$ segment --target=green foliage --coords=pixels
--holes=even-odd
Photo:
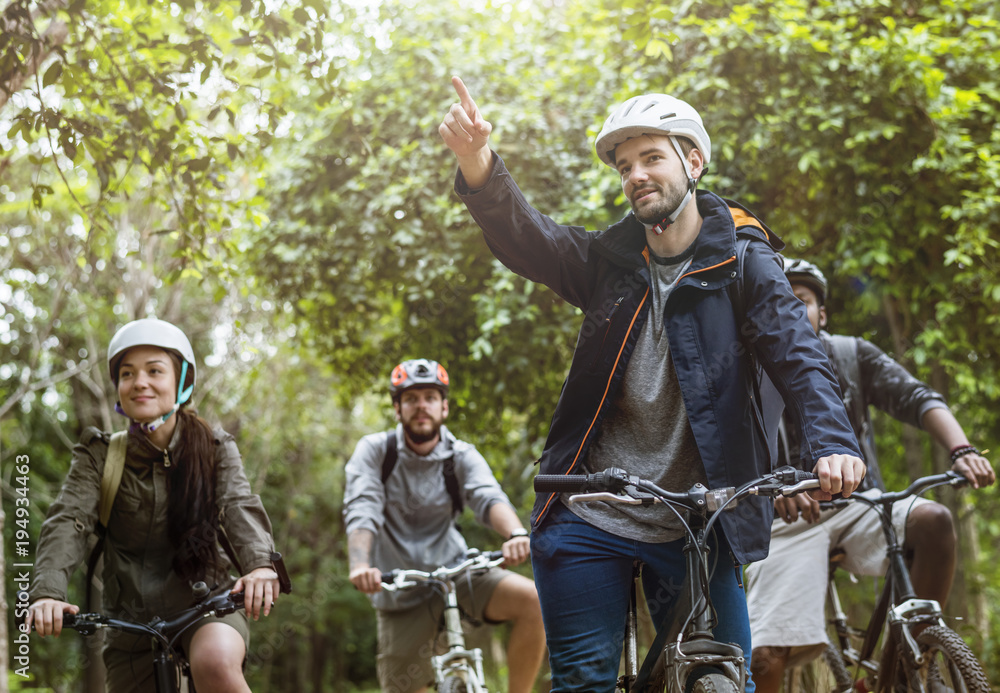
[[[830,278],[832,331],[864,335],[944,391],[974,444],[1000,451],[998,340],[1000,336],[998,57],[998,8],[982,0],[922,4],[861,0],[646,1],[361,3],[267,2],[12,0],[0,19],[0,440],[5,455],[31,452],[34,531],[68,467],[68,450],[84,425],[118,426],[103,363],[105,345],[118,324],[150,313],[175,320],[191,332],[199,356],[199,407],[236,435],[254,486],[263,496],[297,586],[272,617],[255,624],[249,673],[254,690],[349,690],[373,681],[374,625],[369,603],[347,583],[342,521],[343,465],[360,435],[391,425],[384,383],[393,364],[424,355],[444,361],[453,377],[451,430],[480,447],[524,515],[531,504],[530,479],[574,345],[579,316],[549,291],[518,278],[495,262],[452,187],[456,164],[435,130],[455,97],[448,78],[461,75],[494,128],[492,143],[531,202],[558,220],[600,230],[628,211],[616,177],[598,164],[591,144],[612,103],[644,91],[675,93],[700,109],[713,140],[713,159],[704,186],[750,205],[788,244],[788,252],[819,262]],[[1000,583],[996,489],[962,496],[959,508],[980,533],[981,561],[965,572],[970,595],[994,603]],[[879,450],[890,486],[905,484],[904,457],[913,447],[896,423],[879,419]],[[1000,667],[1000,620],[991,613],[980,647],[995,680]],[[64,639],[38,646],[39,671],[54,671],[77,650]],[[465,519],[469,543],[492,547],[497,538]]]
[[[455,96],[448,78],[459,70],[497,124],[496,144],[538,204],[558,214],[575,208],[576,200],[559,192],[573,187],[592,164],[588,141],[580,126],[605,106],[601,93],[612,80],[610,72],[589,67],[580,59],[599,47],[600,33],[570,29],[583,24],[575,9],[563,9],[557,22],[549,11],[530,8],[411,7],[401,3],[383,3],[369,25],[385,29],[349,37],[358,55],[340,65],[337,87],[344,97],[319,107],[294,106],[293,133],[279,156],[286,162],[267,183],[271,223],[263,229],[251,253],[256,268],[303,319],[301,337],[324,353],[345,380],[344,398],[371,391],[383,392],[388,371],[404,358],[428,355],[448,365],[460,420],[468,420],[477,442],[496,441],[501,451],[506,411],[517,411],[536,452],[572,347],[574,315],[551,294],[510,275],[493,260],[461,204],[450,191],[455,162],[436,134],[437,126]],[[607,221],[600,202],[588,215]],[[457,28],[450,18],[461,11],[467,22]],[[478,28],[493,27],[488,36]]]

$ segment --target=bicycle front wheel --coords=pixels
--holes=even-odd
[[[929,626],[916,638],[924,659],[919,669],[900,648],[896,648],[892,671],[892,685],[883,688],[894,693],[913,693],[917,691],[967,693],[989,693],[992,689],[981,665],[971,650],[957,633],[945,626]],[[910,676],[914,676],[922,687],[916,688],[910,685]]]
[[[477,679],[475,675],[453,673],[445,677],[438,686],[438,693],[484,693],[485,688],[478,684]]]
[[[958,693],[989,693],[992,689],[981,665],[974,654],[959,635],[946,626],[931,626],[926,629],[916,638],[929,664],[922,669],[927,683],[925,687],[930,691],[939,690],[935,685],[941,681],[945,685],[940,690],[952,690]]]
[[[468,686],[465,680],[457,676],[450,676],[441,681],[438,687],[438,693],[471,693],[471,690]]]
[[[702,676],[696,680],[692,689],[692,693],[741,693],[736,683],[726,676],[722,674],[713,674],[715,673]]]

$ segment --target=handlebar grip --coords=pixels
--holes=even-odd
[[[496,551],[491,551],[486,554],[486,557],[490,560],[494,560],[498,559],[503,558],[503,552],[499,550],[494,550]]]
[[[292,593],[292,584],[283,560],[281,553],[275,551],[270,554],[270,558],[273,568],[277,572],[280,586],[280,592],[287,594]]]
[[[630,478],[624,470],[614,467],[610,467],[600,472],[583,475],[537,475],[534,480],[534,487],[537,492],[606,492],[618,493],[630,483]]]
[[[77,619],[77,615],[70,612],[63,612],[63,627],[69,628],[73,628],[76,624]]]
[[[535,492],[578,492],[586,490],[589,486],[588,481],[588,475],[536,475],[533,483]]]
[[[388,572],[381,574],[381,582],[386,584],[390,584],[394,582],[396,575],[398,571],[394,569]]]

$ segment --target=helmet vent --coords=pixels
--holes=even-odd
[[[669,118],[673,118],[677,116],[677,112],[673,112],[668,114],[662,115],[660,116],[660,120],[668,119]]]

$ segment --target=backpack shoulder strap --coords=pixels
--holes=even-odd
[[[114,501],[121,482],[125,463],[127,443],[127,431],[120,431],[111,436],[102,476],[99,510],[99,522],[101,527],[107,527]]]
[[[830,344],[831,356],[839,374],[848,387],[849,392],[844,392],[845,403],[850,407],[860,405],[860,371],[857,348],[857,340],[851,336],[827,334],[826,338]]]
[[[779,446],[778,435],[781,419],[784,409],[784,403],[779,393],[757,359],[753,345],[749,340],[748,331],[744,329],[748,321],[745,290],[745,258],[749,244],[756,238],[737,232],[736,252],[737,266],[737,276],[735,281],[728,285],[730,296],[739,329],[740,338],[749,362],[748,376],[750,393],[752,397],[751,408],[755,423],[766,446],[772,463],[777,459]],[[730,208],[737,227],[749,225],[763,228],[756,219],[736,208]]]
[[[456,467],[454,457],[449,457],[443,464],[443,472],[446,489],[451,499],[454,513],[458,514],[462,512],[464,508],[464,504],[456,474]]]
[[[86,582],[84,587],[85,597],[85,610],[89,613],[92,599],[92,585],[96,583],[95,577],[98,564],[103,552],[106,530],[124,470],[127,446],[127,431],[121,431],[113,434],[110,439],[102,473],[99,504],[99,521],[95,529],[96,539],[93,543],[87,562]]]
[[[746,319],[745,291],[743,286],[745,273],[744,268],[746,251],[751,239],[746,236],[738,236],[736,246],[737,270],[737,277],[736,281],[729,285],[731,294],[731,300],[735,308],[735,314],[742,324]]]
[[[385,456],[383,460],[381,474],[381,480],[384,485],[391,474],[398,460],[398,453],[397,440],[395,430],[388,432],[387,441],[387,448]]]
[[[453,456],[443,461],[443,473],[446,489],[451,499],[454,513],[461,513],[464,507],[456,472],[456,467]],[[395,430],[388,432],[386,453],[382,463],[381,478],[383,485],[387,481],[398,461],[398,445]]]

